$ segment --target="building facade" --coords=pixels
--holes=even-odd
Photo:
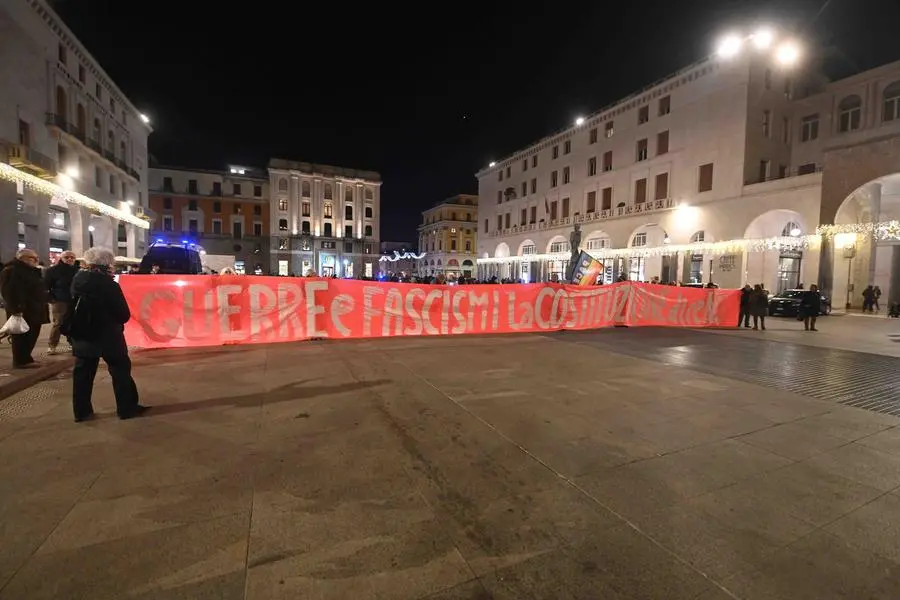
[[[418,261],[416,257],[420,255],[411,242],[383,241],[380,244],[380,255],[379,259],[381,275],[386,277],[396,275],[400,277],[414,275],[418,272]]]
[[[148,120],[128,99],[44,0],[7,0],[0,5],[0,258],[7,261],[19,247],[32,246],[46,263],[61,250],[72,250],[79,254],[92,245],[108,247],[130,257],[142,256],[146,243],[147,169],[147,141],[151,130]]]
[[[419,235],[419,250],[426,254],[418,262],[418,272],[420,276],[435,276],[441,274],[454,277],[464,276],[471,277],[475,275],[478,219],[478,195],[459,194],[446,200],[423,212],[423,222],[418,229]]]
[[[283,275],[304,275],[310,271],[329,277],[374,277],[379,269],[379,227],[381,179],[379,173],[272,158],[269,163],[270,201],[271,268],[273,273]]]
[[[848,268],[852,305],[859,305],[861,289],[872,283],[900,295],[898,239],[885,232],[890,221],[898,218],[895,173],[900,173],[900,63],[894,63],[829,84],[811,68],[804,71],[780,68],[764,56],[746,54],[729,60],[711,59],[698,63],[479,171],[479,274],[531,281],[561,279],[567,270],[571,236],[576,223],[580,229],[580,247],[605,263],[605,282],[624,274],[631,279],[705,283],[712,281],[726,288],[761,282],[772,292],[821,281],[837,301],[847,295]],[[847,239],[833,236],[856,229],[876,232]],[[844,258],[852,244],[855,258],[852,268]],[[814,235],[822,224],[834,226],[824,236]]]
[[[241,166],[232,166],[222,171],[187,169],[170,167],[149,169],[149,206],[154,216],[151,229],[151,239],[178,243],[185,239],[202,246],[211,260],[209,266],[218,271],[225,266],[231,266],[239,273],[268,273],[270,269],[269,243],[270,239],[270,201],[268,176],[264,170]],[[230,256],[232,265],[226,264]]]

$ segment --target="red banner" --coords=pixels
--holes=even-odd
[[[486,334],[603,328],[613,326],[730,327],[737,326],[740,290],[701,289],[626,282],[603,286],[580,286],[549,284],[505,285],[419,285],[333,279],[266,277],[233,275],[223,276],[122,275],[119,280],[133,316],[124,330],[130,346],[153,348],[298,341],[313,338],[359,338],[430,335]]]

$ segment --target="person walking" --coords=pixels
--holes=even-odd
[[[816,326],[817,318],[821,310],[821,295],[816,284],[811,284],[809,290],[805,291],[801,299],[800,309],[800,314],[804,323],[804,329],[807,331],[817,331]]]
[[[33,351],[41,330],[41,326],[49,321],[48,315],[47,292],[38,266],[39,260],[37,253],[33,250],[25,248],[18,251],[15,259],[9,262],[0,273],[0,290],[6,310],[7,318],[14,316],[22,316],[30,329],[27,333],[12,334],[11,339],[14,368],[32,368],[38,366],[32,355]]]
[[[749,311],[753,318],[753,330],[760,329],[764,331],[766,329],[765,324],[765,318],[768,311],[768,297],[761,284],[756,284],[753,291],[750,295],[749,304]]]
[[[79,268],[75,265],[76,257],[72,251],[64,251],[59,257],[57,263],[46,270],[44,274],[44,281],[47,288],[49,299],[49,310],[51,327],[49,339],[49,347],[48,354],[57,354],[61,331],[61,327],[71,304],[71,287],[73,278]]]
[[[84,268],[75,274],[72,284],[72,309],[64,332],[72,339],[73,353],[76,359],[73,371],[73,408],[75,421],[79,422],[93,418],[92,389],[100,358],[106,363],[111,377],[119,419],[128,419],[141,415],[148,407],[140,405],[137,387],[131,375],[131,363],[124,334],[124,325],[130,318],[130,312],[122,290],[114,278],[114,265],[115,257],[111,251],[100,248],[92,248],[84,253]]]

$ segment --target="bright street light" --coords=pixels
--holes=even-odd
[[[793,66],[799,58],[800,54],[800,50],[796,43],[788,41],[783,43],[776,49],[776,58],[779,63],[784,66]]]
[[[140,118],[143,123],[148,124],[150,123],[150,119],[146,114],[142,113],[139,114]]]
[[[580,116],[575,119],[575,124],[576,126],[580,126],[584,123],[585,119],[582,117]]]
[[[768,29],[761,29],[752,34],[752,42],[755,48],[762,50],[768,49],[771,45],[775,36],[772,31]]]
[[[794,228],[789,232],[791,237],[799,237],[802,233],[800,229],[798,228]]]
[[[68,177],[75,179],[79,177],[79,171],[77,167],[75,166],[70,166],[66,168],[65,173]]]
[[[75,186],[72,177],[65,173],[58,173],[57,178],[58,184],[63,188],[67,190],[73,190]]]
[[[491,168],[495,166],[496,164],[496,162],[492,161],[489,164],[489,168]]]
[[[744,41],[737,35],[733,34],[729,34],[720,41],[717,48],[717,54],[723,58],[731,58],[737,55],[741,48]]]
[[[89,232],[93,232],[95,231],[95,227],[92,225],[91,224],[88,228]]]

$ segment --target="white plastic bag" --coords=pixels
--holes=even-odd
[[[0,330],[1,334],[15,335],[24,334],[29,332],[30,328],[29,326],[23,317],[19,315],[12,315],[7,321]]]

